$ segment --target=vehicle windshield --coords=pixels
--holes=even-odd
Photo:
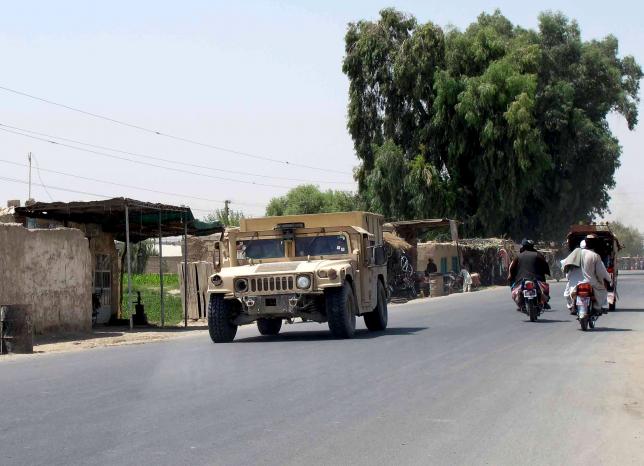
[[[268,239],[255,239],[241,240],[237,241],[237,259],[241,260],[248,259],[267,259],[284,257],[285,249],[283,240],[278,238],[272,238]]]
[[[310,236],[296,237],[295,242],[295,252],[296,256],[301,257],[310,255],[314,256],[335,255],[348,254],[348,243],[346,237],[340,234],[336,234],[334,235],[326,235]]]

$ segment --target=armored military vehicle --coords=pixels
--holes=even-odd
[[[297,317],[303,321],[326,322],[333,336],[337,338],[350,338],[354,335],[357,316],[363,316],[366,327],[372,331],[383,331],[387,325],[386,261],[382,231],[383,216],[365,212],[335,213],[242,219],[239,229],[228,231],[226,239],[216,245],[214,261],[216,273],[211,276],[208,293],[208,324],[211,337],[214,343],[232,342],[239,326],[256,322],[261,335],[278,335],[284,320],[292,323]]]

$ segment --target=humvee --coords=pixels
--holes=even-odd
[[[241,219],[239,229],[229,230],[225,239],[215,245],[215,272],[210,278],[208,293],[208,325],[211,338],[215,343],[232,342],[239,326],[255,322],[261,335],[278,335],[284,320],[292,323],[294,318],[321,323],[327,322],[332,335],[337,338],[350,338],[354,335],[357,316],[363,316],[366,327],[372,331],[383,331],[387,325],[386,261],[382,231],[383,216],[365,212],[348,212]]]

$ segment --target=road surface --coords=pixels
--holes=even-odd
[[[259,337],[253,327],[243,328],[234,344],[214,345],[204,335],[166,342],[0,360],[0,465],[94,465],[117,464],[193,465],[206,464],[237,465],[292,465],[563,464],[644,464],[644,274],[621,275],[620,311],[601,318],[595,331],[582,333],[575,319],[563,311],[562,284],[553,285],[553,311],[534,324],[515,311],[505,288],[410,303],[390,308],[390,329],[382,335],[360,330],[355,340],[331,341],[324,326],[313,324],[287,326],[280,338]]]

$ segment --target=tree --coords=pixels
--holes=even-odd
[[[221,208],[223,209],[216,209],[205,217],[205,221],[210,222],[219,222],[223,225],[227,227],[234,226],[239,226],[240,222],[240,219],[246,217],[242,211],[236,210],[227,209]]]
[[[322,191],[317,186],[309,184],[302,184],[288,191],[286,195],[279,197],[272,198],[269,203],[266,210],[266,215],[271,216],[277,216],[301,214],[309,214],[329,212],[339,212],[356,210],[358,206],[358,200],[355,194],[349,192],[332,190]]]
[[[606,117],[610,111],[624,115],[631,129],[637,124],[638,93],[642,70],[632,57],[618,58],[617,41],[612,35],[601,41],[582,42],[577,24],[559,13],[545,13],[539,16],[539,29],[534,32],[514,25],[498,11],[482,15],[465,30],[443,29],[432,23],[418,24],[415,18],[392,9],[384,9],[378,21],[361,21],[349,24],[345,39],[343,70],[350,82],[347,124],[360,164],[355,171],[360,195],[367,208],[397,219],[442,216],[453,216],[465,221],[467,234],[554,237],[562,235],[570,224],[597,216],[607,211],[608,190],[614,186],[614,173],[619,164],[620,147],[608,128]]]
[[[618,221],[610,222],[610,229],[617,237],[622,247],[620,252],[620,256],[644,256],[644,234],[636,228],[626,225]]]

